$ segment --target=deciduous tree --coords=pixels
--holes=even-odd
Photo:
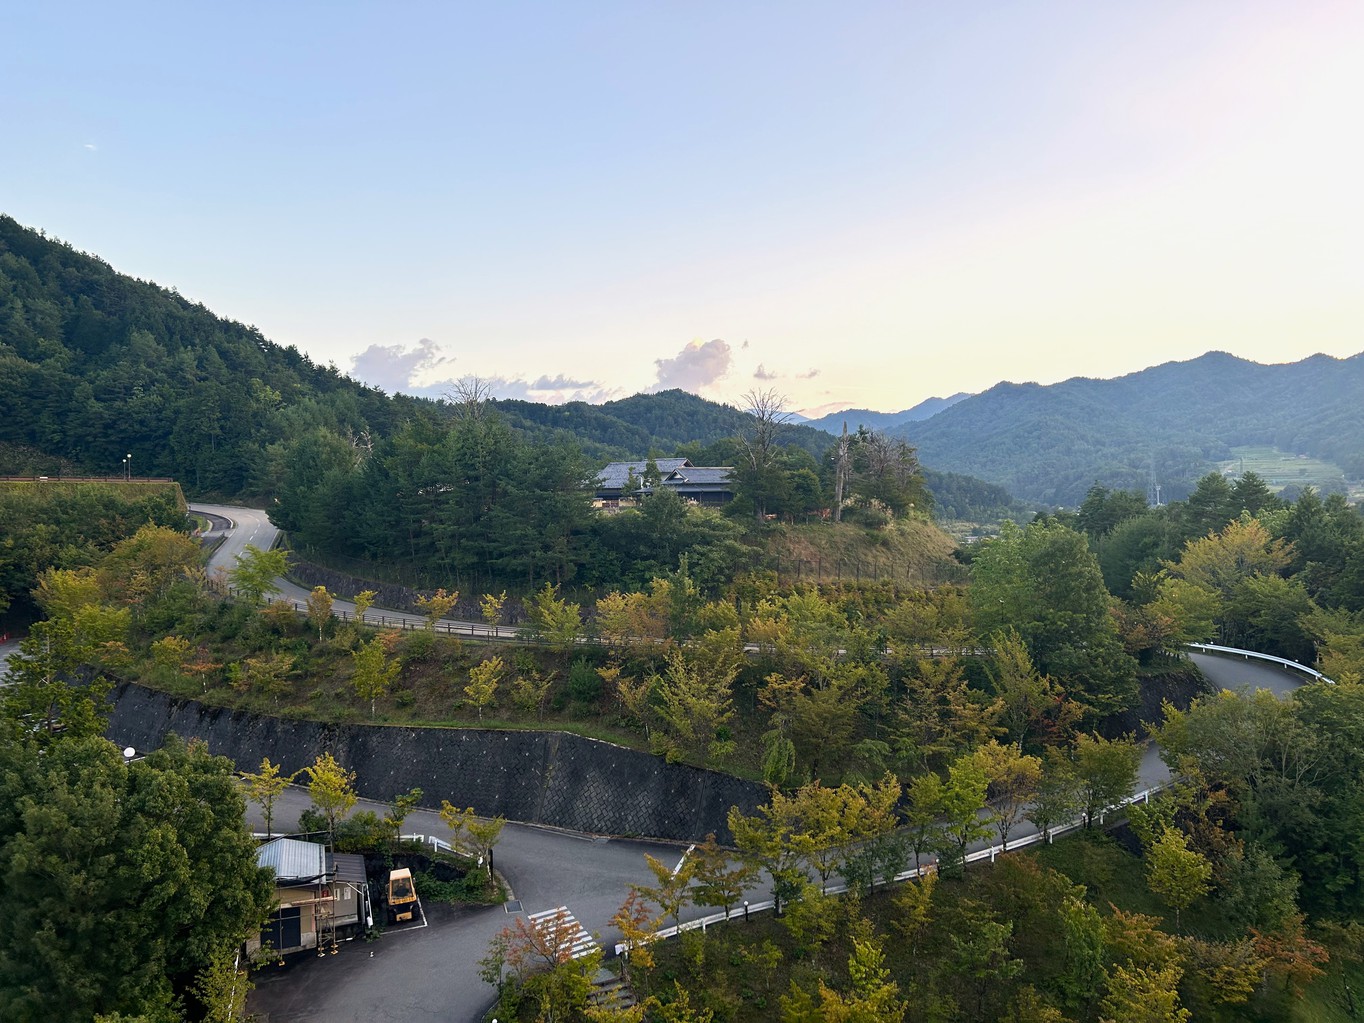
[[[415,602],[426,618],[426,631],[434,632],[436,624],[447,616],[458,602],[459,596],[458,591],[449,592],[442,588],[429,595],[419,595]]]
[[[1147,870],[1148,884],[1152,891],[1175,911],[1175,922],[1178,930],[1181,912],[1209,890],[1213,866],[1200,852],[1189,849],[1187,838],[1175,828],[1166,827],[1159,838],[1147,851]]]
[[[1072,760],[1075,776],[1078,782],[1082,811],[1086,828],[1090,828],[1107,808],[1117,805],[1134,793],[1141,757],[1141,748],[1130,736],[1109,740],[1097,735],[1080,734],[1076,738]]]
[[[708,765],[720,761],[733,751],[734,743],[727,732],[734,715],[732,684],[735,674],[729,670],[717,671],[712,667],[690,660],[680,651],[672,651],[667,658],[664,672],[652,681],[662,728],[652,734],[652,744],[670,760],[691,758]]]
[[[334,836],[337,822],[345,818],[354,807],[358,798],[354,790],[355,772],[347,770],[338,763],[329,751],[318,756],[314,763],[302,769],[308,776],[308,788],[310,799],[327,820],[329,836]]]
[[[494,656],[469,669],[469,683],[463,689],[467,701],[476,707],[479,721],[482,721],[484,708],[493,705],[499,683],[505,670],[505,666],[500,656]]]
[[[261,760],[259,773],[244,773],[242,777],[246,783],[246,796],[261,807],[262,816],[267,829],[267,836],[272,835],[272,826],[275,802],[293,780],[299,772],[287,775],[282,774],[280,765],[272,763],[267,756]]]
[[[333,598],[324,585],[320,585],[313,588],[307,601],[307,615],[310,622],[317,630],[319,642],[322,638],[324,629],[332,621]]]
[[[247,543],[242,554],[235,557],[236,566],[229,574],[229,580],[232,587],[240,593],[245,600],[254,605],[260,604],[264,598],[280,591],[277,581],[287,570],[288,556],[286,550],[280,549],[266,551]]]

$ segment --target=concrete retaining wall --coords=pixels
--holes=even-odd
[[[114,707],[107,734],[115,743],[143,750],[157,749],[168,732],[206,740],[212,753],[230,757],[240,769],[254,771],[266,755],[289,773],[301,769],[326,750],[356,774],[359,795],[384,802],[419,785],[425,806],[439,807],[443,798],[460,807],[473,806],[478,814],[607,835],[699,841],[712,831],[722,843],[729,842],[726,814],[734,804],[751,814],[766,797],[765,787],[720,773],[677,764],[605,742],[557,732],[340,725],[258,716],[179,700],[140,686],[124,683],[113,692]]]

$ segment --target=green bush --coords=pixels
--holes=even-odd
[[[359,852],[382,848],[390,841],[391,832],[378,815],[371,811],[362,811],[339,823],[336,830],[335,843],[338,852]]]
[[[568,683],[568,691],[571,698],[576,702],[584,704],[596,703],[602,692],[603,680],[589,660],[580,657],[572,662],[569,672]]]

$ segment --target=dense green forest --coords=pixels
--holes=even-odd
[[[1364,355],[1342,360],[1320,355],[1293,364],[1264,366],[1218,352],[1186,362],[1165,364],[1112,380],[1077,378],[1049,386],[1003,383],[958,403],[926,421],[907,423],[887,431],[916,445],[924,461],[1003,485],[1019,498],[1075,507],[1094,481],[1113,488],[1145,490],[1158,482],[1168,498],[1183,498],[1215,462],[1231,458],[1231,447],[1266,444],[1290,453],[1312,455],[1336,464],[1350,480],[1364,478],[1364,426],[1356,412],[1364,386]]]
[[[764,867],[785,910],[777,920],[660,949],[656,970],[634,958],[636,987],[654,999],[650,1020],[677,1018],[683,1001],[722,1020],[830,1020],[849,1007],[880,1006],[873,1018],[1120,1020],[1165,1003],[1168,1019],[1289,1019],[1325,969],[1348,969],[1361,946],[1354,921],[1364,900],[1357,842],[1364,744],[1347,738],[1363,727],[1364,629],[1359,592],[1347,583],[1359,559],[1364,521],[1335,496],[1282,504],[1254,477],[1207,477],[1188,502],[1147,510],[1140,495],[1094,488],[1076,515],[1013,526],[973,549],[970,585],[908,590],[888,586],[780,587],[764,576],[741,577],[710,598],[681,569],[580,607],[547,586],[526,605],[539,645],[512,649],[362,628],[329,617],[329,594],[317,591],[306,619],[286,607],[225,601],[205,587],[194,548],[172,530],[146,525],[93,566],[42,572],[35,596],[47,616],[26,640],[3,699],[6,720],[32,722],[55,710],[73,738],[99,730],[98,685],[72,690],[61,679],[79,664],[96,679],[131,676],[186,696],[258,709],[350,719],[578,728],[680,759],[763,777],[775,786],[770,804],[752,818],[730,817],[736,848],[680,872],[682,891],[642,886],[631,910],[637,934],[667,922],[679,898],[733,906],[735,878]],[[1126,729],[1134,711],[1151,719],[1164,754],[1185,781],[1170,797],[1136,809],[1125,846],[1094,835],[988,868],[962,865],[970,841],[1014,830],[1025,817],[1044,829],[1080,813],[1096,830],[1099,811],[1134,788],[1139,749]],[[1214,637],[1312,658],[1340,682],[1307,687],[1291,699],[1232,694],[1150,716],[1150,696],[1181,697],[1180,643]],[[1172,551],[1155,565],[1124,570],[1129,598],[1110,595],[1101,566],[1105,543],[1131,522],[1159,526]],[[508,1019],[553,1002],[570,1019],[574,985],[545,989],[551,974],[529,973],[501,989]],[[938,858],[938,875],[882,895],[875,880],[929,853]],[[863,896],[831,901],[819,891],[831,878],[845,877]],[[503,612],[499,594],[481,599],[492,622]]]
[[[110,482],[74,483],[50,480],[28,482],[0,482],[0,521],[5,525],[0,537],[0,621],[14,603],[16,618],[29,618],[35,609],[29,598],[43,572],[51,568],[64,569],[93,566],[117,544],[145,524],[184,529],[186,509],[183,496],[176,485]]]
[[[176,477],[197,491],[260,496],[266,494],[264,451],[269,444],[322,428],[361,444],[371,437],[390,436],[420,408],[435,413],[441,403],[385,394],[312,362],[295,349],[270,343],[253,327],[222,319],[170,289],[120,275],[104,262],[0,216],[0,383],[10,400],[10,413],[0,425],[0,441],[68,459],[91,473],[119,473],[129,452],[135,473]],[[497,402],[508,425],[536,441],[573,440],[595,460],[669,451],[685,441],[707,443],[736,433],[746,418],[739,410],[673,391],[597,405],[547,406],[515,401]],[[818,455],[830,440],[817,430],[792,425],[783,428],[783,440]]]
[[[652,1019],[990,1020],[1287,1019],[1326,965],[1339,971],[1360,960],[1364,822],[1364,518],[1337,493],[1277,497],[1256,474],[1197,477],[1186,498],[1152,509],[1143,492],[1149,464],[1124,489],[1084,482],[1073,511],[1040,515],[958,552],[970,579],[815,584],[776,578],[758,541],[823,515],[841,488],[840,526],[890,547],[942,490],[938,510],[1002,509],[1008,494],[968,478],[926,475],[909,445],[863,431],[831,451],[781,424],[674,393],[558,411],[473,397],[441,403],[387,397],[93,259],[0,220],[0,382],[19,405],[0,427],[0,453],[116,472],[131,452],[135,473],[180,475],[201,491],[264,496],[297,547],[378,563],[424,565],[496,624],[518,602],[529,642],[510,648],[358,626],[330,616],[332,594],[315,589],[306,618],[268,599],[276,562],[253,552],[232,580],[255,599],[228,599],[205,578],[173,488],[33,483],[3,489],[2,585],[42,614],[12,661],[0,704],[0,853],[14,920],[0,963],[0,1015],[58,1019],[117,1012],[173,1020],[172,998],[234,972],[221,955],[257,923],[264,903],[224,763],[176,745],[136,766],[98,739],[111,682],[127,678],[207,702],[331,720],[569,728],[770,783],[772,800],[755,818],[731,817],[736,847],[683,875],[697,898],[724,899],[728,872],[765,868],[785,912],[751,940],[682,944],[655,969],[636,959]],[[1093,831],[1104,808],[1132,790],[1145,724],[1184,783],[1169,798],[1134,811],[1125,847],[1098,837],[977,872],[961,858],[970,841],[1029,819],[1043,830],[1080,814]],[[736,467],[737,499],[722,515],[659,493],[611,516],[590,509],[590,480],[616,442]],[[1340,684],[1308,686],[1290,700],[1240,694],[1199,699],[1182,645],[1208,639],[1313,662]],[[580,989],[569,983],[545,995],[553,969],[503,988],[508,1018]],[[876,881],[932,852],[942,876],[878,896]],[[633,927],[658,926],[677,902],[660,886],[639,891]],[[177,879],[129,906],[122,897],[168,858]],[[155,953],[130,964],[103,926],[142,936]],[[862,896],[832,905],[819,889],[842,875]],[[1074,422],[1055,417],[1030,442],[1081,434]],[[1253,405],[1233,366],[1217,360],[1222,385]],[[26,893],[62,871],[77,871],[38,901]],[[192,876],[200,857],[228,864],[219,878]],[[1079,487],[1079,470],[1057,465],[1051,479]],[[1081,394],[1071,411],[1093,417],[1102,404]],[[90,852],[85,867],[60,852],[76,845]],[[221,895],[211,921],[195,898]],[[1209,452],[1187,444],[1190,474]],[[434,616],[452,593],[424,596]],[[57,897],[79,880],[87,900]],[[169,808],[177,829],[149,823]]]

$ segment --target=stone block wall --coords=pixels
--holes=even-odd
[[[361,797],[384,801],[419,785],[426,806],[439,807],[443,798],[460,807],[473,806],[478,814],[605,835],[699,842],[712,831],[723,844],[730,840],[725,816],[734,804],[750,815],[767,798],[764,786],[728,775],[679,764],[612,744],[561,732],[323,724],[318,722],[260,716],[179,700],[140,686],[124,683],[113,692],[114,707],[107,734],[115,743],[147,751],[158,747],[169,732],[205,740],[211,752],[231,758],[240,770],[255,771],[266,756],[290,774],[313,762],[325,750],[357,775],[356,788]]]

